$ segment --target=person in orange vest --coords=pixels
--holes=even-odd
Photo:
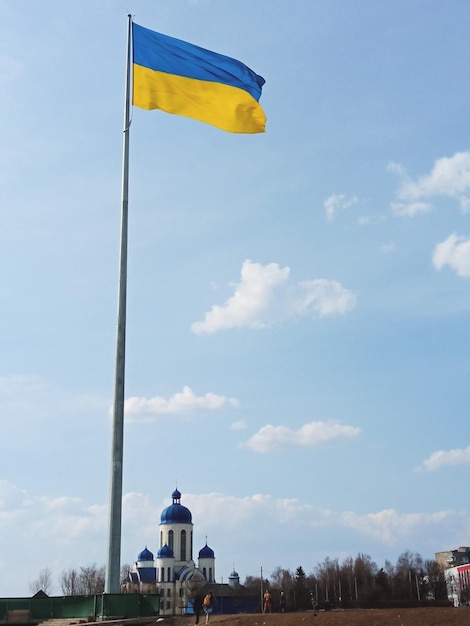
[[[213,610],[214,601],[214,597],[212,591],[209,591],[205,596],[203,602],[203,610],[206,616],[205,623],[206,624],[210,623],[209,622],[209,617]]]

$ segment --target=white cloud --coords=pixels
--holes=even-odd
[[[396,246],[394,242],[391,242],[384,244],[380,247],[380,251],[385,254],[388,254],[394,252],[396,248]]]
[[[350,291],[342,286],[339,282],[325,279],[316,279],[311,281],[304,281],[299,283],[289,291],[286,306],[288,317],[299,316],[305,316],[310,314],[322,317],[345,314],[352,310],[355,306],[356,302],[356,296]]]
[[[422,536],[423,529],[430,533],[442,533],[443,529],[465,520],[465,514],[452,511],[438,511],[430,513],[417,512],[401,513],[393,509],[387,509],[359,514],[352,511],[337,511],[316,507],[297,498],[276,498],[270,495],[260,493],[242,497],[231,496],[216,492],[204,494],[184,494],[184,504],[189,507],[199,527],[210,530],[214,529],[234,531],[239,528],[251,529],[252,534],[259,528],[263,534],[273,527],[277,535],[283,527],[295,528],[300,537],[305,533],[309,536],[313,529],[318,532],[325,528],[330,532],[338,528],[343,534],[346,529],[351,530],[364,537],[372,538],[382,545],[410,545],[410,540]],[[411,543],[416,544],[416,539]]]
[[[427,212],[431,210],[431,204],[424,202],[392,202],[391,205],[392,210],[395,215],[413,217],[418,214]]]
[[[414,180],[409,177],[402,165],[395,163],[390,163],[388,169],[400,175],[401,181],[396,193],[397,200],[391,204],[392,211],[398,215],[411,216],[431,210],[431,205],[428,201],[434,197],[441,196],[458,199],[462,212],[468,212],[470,208],[470,151],[456,153],[451,157],[444,157],[436,160],[430,173]]]
[[[387,542],[395,536],[402,537],[424,524],[437,524],[453,514],[449,511],[403,514],[389,509],[360,515],[350,511],[341,512],[318,508],[297,498],[279,498],[261,493],[244,496],[234,496],[216,492],[191,494],[183,492],[182,503],[192,511],[194,521],[202,533],[205,528],[218,527],[222,533],[229,529],[241,528],[255,520],[265,519],[283,525],[294,523],[305,528],[337,525],[341,527],[354,529],[365,534],[371,533]],[[0,528],[3,537],[9,537],[20,529],[23,536],[39,536],[52,545],[70,546],[76,543],[75,555],[83,559],[74,565],[84,564],[89,558],[80,553],[83,545],[101,544],[107,529],[107,506],[103,504],[89,504],[78,498],[63,496],[55,498],[43,496],[34,496],[5,481],[0,481],[0,497],[6,493],[21,494],[20,502],[16,498],[0,507]],[[123,493],[123,518],[126,536],[136,537],[138,546],[145,545],[147,533],[152,535],[152,543],[157,543],[155,521],[159,519],[161,512],[171,501],[155,502],[148,496],[135,492]],[[136,555],[123,554],[123,559],[128,560]],[[14,540],[11,545],[14,551],[18,545]],[[257,524],[261,529],[264,524]]]
[[[446,240],[436,245],[433,255],[433,264],[438,271],[447,265],[456,271],[457,275],[465,278],[470,277],[470,238],[466,238],[459,236],[454,233],[449,236]]]
[[[19,510],[23,507],[28,507],[30,503],[26,492],[5,480],[0,480],[0,511],[4,512],[6,510],[15,511]],[[0,526],[3,519],[3,516],[0,520]]]
[[[276,498],[270,495],[259,493],[242,497],[226,495],[218,492],[203,494],[184,494],[184,504],[189,507],[193,514],[193,518],[198,520],[198,526],[205,528],[217,527],[232,530],[239,528],[244,528],[252,525],[253,520],[257,520],[256,525],[261,528],[266,526],[266,523],[279,523],[283,525],[301,520],[309,524],[309,519],[315,510],[311,505],[306,504],[295,498]]]
[[[206,332],[210,333],[220,329],[246,326],[254,328],[265,326],[270,306],[273,301],[276,288],[287,282],[290,271],[288,267],[281,269],[277,263],[272,263],[265,266],[246,260],[242,266],[240,283],[234,285],[235,289],[234,295],[228,299],[227,303],[223,306],[214,305],[210,312],[205,314],[204,322],[196,322],[192,324],[193,333],[200,334]]]
[[[0,377],[0,392],[1,404],[0,415],[5,411],[5,416],[12,413],[23,418],[27,417],[32,420],[37,421],[49,418],[50,412],[50,406],[58,403],[61,395],[61,391],[52,389],[40,377],[33,375],[22,375],[12,374],[12,375]]]
[[[385,543],[392,544],[400,543],[414,532],[422,532],[426,526],[431,526],[440,527],[445,519],[454,516],[453,512],[443,511],[430,514],[426,513],[415,513],[401,514],[392,509],[386,509],[381,511],[359,515],[352,512],[343,512],[340,516],[340,523],[345,527],[351,528],[367,536],[371,536]]]
[[[246,421],[245,420],[241,420],[231,424],[230,428],[233,430],[241,430],[246,429],[247,425]]]
[[[281,268],[277,263],[263,265],[246,260],[242,265],[240,282],[234,285],[234,295],[229,298],[224,305],[215,305],[204,315],[204,320],[193,323],[191,329],[196,334],[213,333],[223,329],[247,327],[252,328],[262,328],[293,317],[309,315],[326,316],[345,314],[354,308],[356,303],[356,295],[341,286],[340,282],[323,279],[301,282],[294,285],[288,285],[290,267]]]
[[[106,414],[106,407],[109,399],[88,393],[77,393],[73,395],[59,387],[55,387],[47,381],[36,375],[27,375],[14,374],[6,376],[0,376],[0,418],[5,417],[4,421],[0,419],[3,428],[13,428],[20,422],[23,428],[25,418],[32,422],[38,422],[51,419],[55,415],[61,415],[65,413],[74,415],[78,414],[83,418],[84,414]],[[15,420],[11,420],[12,416],[15,416]]]
[[[325,200],[324,205],[326,216],[329,221],[333,220],[338,210],[346,209],[358,202],[358,198],[355,196],[349,198],[344,194],[333,194]]]
[[[295,448],[310,448],[358,437],[361,431],[360,427],[344,426],[338,423],[327,421],[315,421],[304,425],[296,430],[290,428],[286,426],[273,426],[269,424],[263,427],[244,444],[256,452],[262,453]]]
[[[12,525],[28,530],[25,534],[40,538],[47,538],[51,541],[67,544],[89,532],[102,532],[106,527],[106,516],[107,506],[89,506],[77,498],[62,496],[54,498],[43,496],[31,496],[27,492],[4,480],[0,480],[0,531],[3,536],[12,530]]]
[[[168,398],[157,396],[152,398],[136,397],[130,397],[125,402],[125,415],[127,419],[134,420],[139,417],[145,416],[149,418],[161,415],[185,415],[202,411],[214,411],[219,410],[227,406],[234,407],[239,407],[239,402],[237,399],[215,394],[211,392],[207,393],[203,396],[197,396],[189,386],[184,386],[183,390]]]
[[[382,223],[387,220],[387,217],[382,215],[376,215],[374,216],[360,216],[358,219],[358,224],[366,226],[371,225],[376,225]]]
[[[470,465],[470,446],[462,449],[440,450],[433,453],[425,460],[423,462],[419,469],[430,471],[434,471],[446,466],[453,466]]]

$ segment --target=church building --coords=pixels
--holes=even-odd
[[[122,585],[122,593],[159,593],[161,597],[160,614],[165,615],[181,614],[187,611],[196,592],[204,587],[215,583],[215,553],[207,544],[199,550],[197,565],[193,559],[193,530],[192,515],[189,509],[181,504],[181,494],[177,488],[172,494],[172,504],[164,509],[161,515],[159,527],[159,548],[156,556],[146,547],[141,551]]]

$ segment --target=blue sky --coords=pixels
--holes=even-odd
[[[193,515],[196,552],[207,541],[216,553],[216,579],[227,578],[234,565],[242,577],[301,565],[308,573],[322,559],[369,554],[380,565],[409,549],[431,559],[435,552],[469,544],[470,527],[466,488],[470,458],[468,415],[470,280],[470,164],[468,63],[470,6],[466,2],[345,0],[202,0],[38,2],[19,0],[0,5],[3,33],[0,45],[0,110],[3,121],[0,145],[0,320],[0,595],[25,596],[41,568],[50,567],[55,585],[62,570],[106,561],[118,265],[125,46],[128,12],[139,24],[241,60],[266,79],[261,102],[268,118],[265,135],[234,135],[183,117],[134,109],[131,131],[130,210],[122,563],[132,563],[143,546],[158,550],[158,518],[176,484]]]

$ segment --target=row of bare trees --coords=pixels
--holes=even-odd
[[[367,554],[358,554],[356,558],[348,557],[340,563],[338,559],[327,558],[321,563],[315,566],[310,574],[306,574],[300,565],[294,572],[277,567],[272,574],[269,581],[254,577],[248,577],[243,584],[255,592],[262,585],[270,588],[275,610],[279,610],[278,600],[282,589],[287,599],[287,610],[303,610],[310,609],[316,604],[323,607],[364,607],[417,605],[429,602],[438,603],[447,603],[447,589],[443,571],[435,560],[424,560],[420,554],[407,551],[399,556],[395,565],[388,561],[380,568]]]
[[[105,586],[105,567],[92,564],[78,569],[72,568],[62,571],[59,577],[59,583],[62,594],[67,596],[86,595],[94,595],[103,593]],[[53,592],[54,588],[52,574],[48,567],[39,572],[37,579],[30,583],[30,591],[34,594],[41,591],[49,595]],[[122,570],[125,574],[130,569],[129,565],[123,565]]]

